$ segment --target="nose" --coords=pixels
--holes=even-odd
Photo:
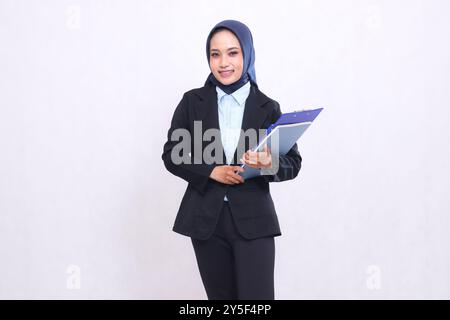
[[[228,63],[228,59],[226,55],[222,55],[221,59],[220,60],[220,66],[221,68],[225,68],[228,67],[229,61]]]

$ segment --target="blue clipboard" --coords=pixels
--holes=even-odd
[[[270,134],[270,133],[276,126],[290,124],[306,122],[313,122],[315,119],[323,109],[324,108],[317,108],[319,109],[310,110],[294,111],[294,112],[282,114],[278,120],[273,124],[267,128],[266,133],[266,135]]]
[[[260,151],[266,143],[272,151],[271,144],[272,138],[278,133],[278,155],[285,155],[309,127],[324,108],[317,108],[319,109],[297,111],[288,113],[282,114],[278,120],[267,128],[265,137],[256,147],[252,148],[252,151]],[[262,175],[259,169],[252,168],[242,163],[241,167],[245,168],[245,172],[238,172],[245,179]]]

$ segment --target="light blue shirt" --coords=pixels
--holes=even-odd
[[[221,134],[221,139],[228,166],[232,162],[234,153],[237,147],[239,140],[246,100],[249,96],[251,84],[249,80],[246,84],[231,94],[230,95],[226,94],[223,90],[216,86],[218,101],[218,107],[219,123]],[[226,195],[223,200],[228,201]]]

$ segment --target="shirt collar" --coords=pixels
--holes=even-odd
[[[238,104],[242,106],[245,102],[249,94],[251,85],[249,80],[247,83],[237,90],[230,94],[236,101]],[[218,95],[219,102],[223,96],[227,95],[220,87],[216,86],[216,90]]]

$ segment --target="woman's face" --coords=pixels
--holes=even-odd
[[[232,84],[240,79],[243,71],[243,55],[238,38],[229,30],[221,30],[213,35],[210,42],[210,68],[215,78],[223,84],[228,85]]]

